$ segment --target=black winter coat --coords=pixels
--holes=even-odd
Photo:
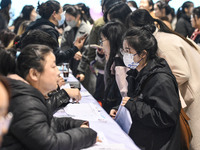
[[[9,79],[9,83],[11,88],[12,93],[10,103],[9,111],[13,113],[14,117],[8,132],[4,137],[1,150],[65,150],[79,150],[82,148],[88,147],[94,144],[96,140],[97,133],[89,128],[79,128],[84,121],[79,120],[75,120],[71,118],[53,118],[52,114],[47,110],[49,109],[48,105],[43,96],[38,90],[27,84],[21,81]]]
[[[190,19],[191,18],[183,14],[178,20],[176,24],[176,26],[175,31],[180,34],[184,36],[184,37],[188,37],[186,36],[190,37],[192,34],[194,30],[194,29],[191,24]]]
[[[128,75],[127,80],[129,84],[128,92],[128,96],[131,96],[130,100],[126,103],[125,107],[130,111],[133,123],[132,124],[129,134],[138,147],[139,147],[143,150],[180,150],[180,131],[179,116],[181,107],[179,98],[177,85],[176,80],[171,71],[166,61],[163,59],[156,58],[156,59],[148,62],[147,66],[144,67],[139,73],[135,70],[131,70],[127,73]]]
[[[59,39],[59,34],[57,30],[55,29],[55,25],[48,20],[46,19],[40,18],[42,19],[38,19],[34,22],[33,22],[28,26],[26,31],[23,36],[28,33],[28,31],[32,30],[37,29],[41,30],[49,34],[57,43],[57,48],[54,48],[54,53],[56,57],[56,64],[59,64],[65,62],[69,62],[69,61],[75,54],[75,53],[79,51],[79,50],[76,46],[72,46],[74,47],[67,50],[62,50],[59,48],[58,37]],[[48,40],[47,38],[46,40]]]

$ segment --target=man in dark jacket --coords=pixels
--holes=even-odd
[[[74,150],[78,150],[82,148],[88,147],[92,145],[96,142],[96,138],[97,134],[96,132],[89,128],[82,128],[83,125],[88,123],[86,121],[76,120],[69,118],[53,118],[52,114],[47,110],[49,109],[48,105],[43,96],[38,90],[27,84],[21,81],[17,80],[9,79],[9,83],[12,92],[9,111],[13,113],[14,117],[7,135],[5,135],[4,140],[2,144],[2,150],[6,149],[7,150],[35,149],[48,150],[59,150],[63,149]]]

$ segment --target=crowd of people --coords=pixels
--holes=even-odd
[[[199,64],[200,58],[200,6],[195,8],[192,1],[184,2],[175,14],[174,8],[170,7],[170,0],[160,0],[155,3],[151,0],[141,0],[138,6],[135,1],[117,0],[101,0],[102,17],[96,20],[91,19],[89,8],[83,2],[75,5],[66,4],[62,7],[57,0],[49,0],[40,4],[35,8],[31,5],[24,6],[19,17],[14,20],[13,24],[9,27],[10,16],[9,11],[12,4],[12,0],[1,0],[0,6],[0,146],[1,150],[39,149],[58,150],[62,149],[77,150],[89,147],[97,142],[101,142],[97,136],[97,132],[90,128],[88,120],[79,120],[68,117],[60,118],[53,117],[54,112],[70,103],[70,98],[77,101],[81,100],[81,95],[79,89],[59,88],[66,83],[61,76],[57,66],[68,62],[73,74],[99,103],[114,120],[120,105],[126,107],[132,117],[132,123],[128,135],[141,150],[182,150],[180,116],[182,107],[190,119],[188,122],[192,132],[192,139],[188,149],[195,150],[200,150],[200,108],[200,84],[197,80],[200,76],[200,68]]]

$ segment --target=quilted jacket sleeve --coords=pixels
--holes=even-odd
[[[48,111],[45,105],[40,101],[38,99],[31,96],[24,97],[19,97],[19,98],[30,102],[26,103],[20,104],[19,100],[13,112],[15,117],[14,118],[10,128],[10,131],[15,138],[27,149],[32,150],[36,150],[40,149],[45,150],[61,150],[65,149],[72,150],[79,150],[86,147],[93,145],[96,141],[97,133],[89,128],[72,128],[79,126],[81,122],[72,119],[62,120],[59,124],[56,120],[55,125],[61,126],[62,123],[62,127],[57,127],[63,130],[62,132],[58,132],[53,129],[50,124]]]

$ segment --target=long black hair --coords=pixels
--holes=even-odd
[[[181,35],[173,31],[166,26],[162,21],[158,19],[154,19],[149,13],[147,10],[141,9],[137,9],[139,10],[136,10],[130,14],[127,18],[126,24],[128,28],[136,26],[137,27],[141,27],[145,28],[151,32],[153,33],[156,29],[156,27],[159,27],[159,31],[167,33],[174,34],[178,36],[184,40],[189,44],[196,49],[196,48],[191,41],[190,41]],[[155,23],[156,21],[157,25]]]
[[[184,15],[186,13],[185,10],[185,8],[189,9],[190,7],[194,6],[193,2],[189,1],[185,1],[187,2],[184,2],[182,6],[178,9],[177,14],[177,20],[179,20],[183,14]]]
[[[120,48],[122,48],[122,36],[124,33],[126,29],[125,28],[123,24],[117,21],[113,22],[113,21],[106,23],[100,30],[100,33],[109,41],[110,45],[110,55],[106,66],[106,70],[111,78],[111,73],[110,69],[114,61],[114,59],[117,53],[118,54],[120,55]]]
[[[11,0],[2,0],[0,4],[1,7],[0,12],[6,20],[8,25],[9,22],[10,20],[9,8],[10,10],[9,5],[11,5],[12,1],[11,3]]]
[[[111,8],[110,9],[107,14],[107,16],[108,14],[111,20],[116,19],[117,19],[121,22],[124,23],[126,21],[126,17],[132,12],[129,6],[125,3],[121,2],[122,3],[119,3],[115,5]]]

